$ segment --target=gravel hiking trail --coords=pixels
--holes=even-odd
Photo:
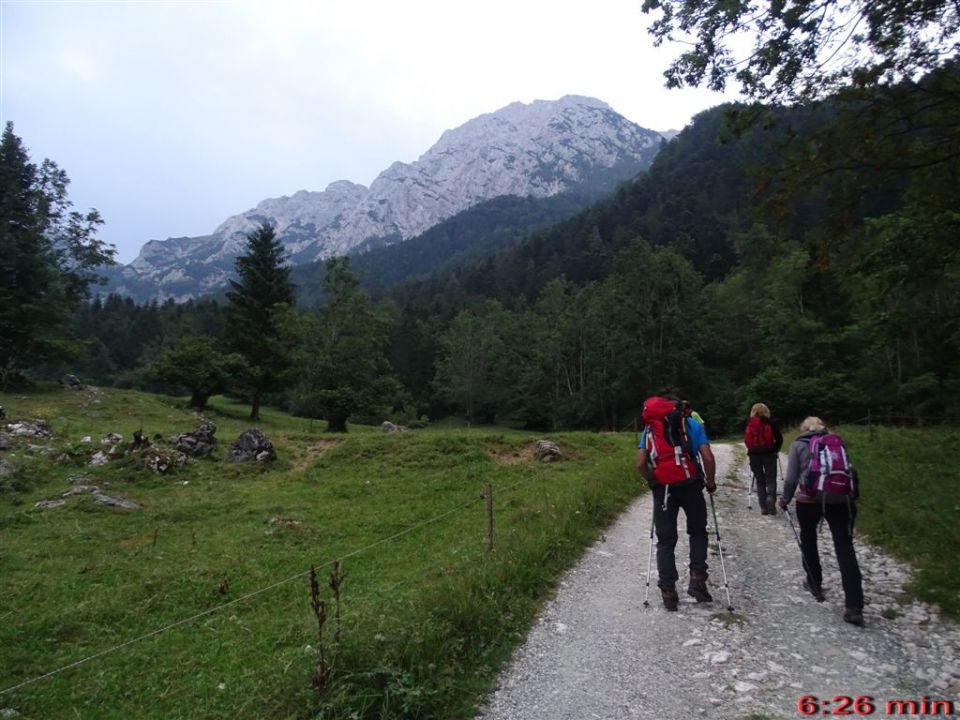
[[[821,708],[833,713],[844,706],[839,696],[871,696],[874,712],[848,710],[853,715],[891,716],[888,701],[946,699],[960,707],[960,626],[940,617],[938,608],[909,598],[903,587],[910,579],[909,567],[868,544],[861,535],[855,539],[866,595],[864,628],[842,622],[843,595],[828,527],[819,535],[827,601],[819,604],[802,587],[803,574],[796,540],[784,515],[761,516],[755,497],[748,511],[746,499],[751,477],[743,451],[730,445],[715,444],[718,488],[715,499],[733,613],[728,612],[712,519],[710,515],[710,588],[715,602],[699,605],[684,592],[688,550],[682,517],[676,558],[682,579],[680,612],[664,611],[656,584],[655,557],[649,609],[643,606],[652,503],[649,493],[638,499],[560,582],[554,596],[500,678],[498,688],[478,717],[487,720],[593,720],[721,718],[797,718],[799,698],[810,694],[832,703]]]

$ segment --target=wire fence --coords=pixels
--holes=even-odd
[[[53,669],[6,688],[0,690],[1,697],[118,652],[126,648],[186,626],[240,604],[252,600],[300,579],[306,578],[315,570],[319,571],[331,567],[335,563],[359,556],[379,547],[482,503],[491,511],[492,488],[488,484],[486,494],[476,495],[468,501],[380,539],[340,555],[336,558],[323,561],[307,570],[296,573],[209,609],[188,616],[132,638]],[[495,489],[498,497],[530,482],[531,478],[525,477],[515,483]],[[492,516],[488,521],[488,536],[485,548],[487,552],[492,548]],[[477,560],[487,553],[479,550],[472,558],[467,556],[459,565],[464,565],[467,560]],[[402,580],[392,586],[394,588],[410,581]],[[384,595],[383,590],[369,595]]]

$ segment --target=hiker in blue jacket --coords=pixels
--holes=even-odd
[[[700,603],[713,601],[707,587],[708,574],[707,555],[708,546],[706,504],[703,495],[704,488],[711,494],[716,490],[715,474],[716,466],[706,433],[699,422],[683,414],[681,402],[672,396],[650,398],[645,402],[643,417],[646,424],[638,445],[636,467],[651,487],[654,498],[654,522],[657,536],[656,555],[660,587],[664,608],[675,612],[680,604],[675,582],[679,579],[674,550],[678,540],[677,524],[679,509],[684,509],[690,550],[688,593]],[[665,414],[678,417],[684,428],[684,446],[677,455],[670,451],[662,428]],[[682,473],[678,468],[686,465]]]
[[[830,528],[841,576],[845,598],[843,620],[854,625],[863,625],[864,600],[861,575],[853,542],[853,526],[856,515],[855,495],[811,494],[803,480],[811,463],[810,441],[814,437],[826,433],[827,429],[820,417],[806,417],[800,427],[801,433],[789,448],[786,476],[779,508],[786,509],[796,493],[796,515],[800,530],[801,561],[806,565],[804,585],[820,600],[824,599],[822,588],[822,569],[819,556],[817,527],[821,520],[825,518]]]

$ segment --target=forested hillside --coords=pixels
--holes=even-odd
[[[660,153],[651,169],[600,203],[519,241],[515,235],[570,209],[565,199],[550,207],[508,197],[492,201],[412,242],[326,265],[324,283],[308,279],[319,270],[296,269],[292,280],[302,280],[299,306],[276,316],[279,351],[291,360],[285,382],[265,400],[310,416],[327,417],[332,406],[352,418],[412,420],[456,414],[468,420],[550,428],[622,428],[632,423],[645,396],[669,387],[690,398],[717,432],[734,427],[750,403],[762,398],[785,420],[814,412],[843,420],[886,411],[933,420],[960,413],[958,213],[960,154],[950,109],[959,74],[950,66],[916,83],[784,109],[731,105],[704,112]],[[70,365],[43,365],[47,372],[72,368],[92,381],[155,389],[196,390],[175,373],[155,371],[186,338],[201,335],[235,348],[223,330],[223,308],[215,303],[144,305],[111,297],[80,308],[73,324],[88,350]],[[429,269],[435,273],[391,288],[391,283]],[[305,300],[323,295],[326,304],[314,311]],[[242,381],[232,391],[244,397]]]
[[[440,223],[415,238],[395,244],[361,248],[351,254],[351,263],[363,286],[369,290],[381,290],[479,259],[500,249],[518,243],[534,232],[569,218],[600,200],[612,191],[612,183],[605,183],[596,188],[583,187],[580,191],[544,198],[504,196],[483,202]],[[291,276],[297,287],[298,304],[308,307],[323,303],[324,261],[295,267]]]

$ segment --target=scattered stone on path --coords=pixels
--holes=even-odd
[[[8,433],[4,432],[0,432],[0,450],[9,450],[12,444],[12,438]]]
[[[187,433],[180,433],[169,438],[176,449],[190,456],[199,457],[211,454],[217,446],[217,441],[214,436],[217,429],[215,424],[209,421],[202,421],[194,431]]]
[[[0,477],[4,477],[12,475],[16,470],[15,466],[3,459],[0,459]]]
[[[644,609],[642,571],[647,557],[651,518],[649,495],[638,499],[624,516],[605,531],[606,543],[589,549],[584,560],[558,582],[557,597],[549,602],[480,717],[484,720],[539,720],[544,717],[696,717],[705,705],[707,718],[794,717],[797,699],[807,693],[829,698],[852,691],[876,697],[960,696],[960,626],[944,620],[941,612],[906,592],[912,576],[909,566],[870,545],[865,535],[856,540],[866,599],[866,628],[854,628],[843,622],[843,590],[828,530],[819,537],[827,603],[818,603],[799,589],[804,573],[793,534],[784,517],[771,518],[747,511],[742,492],[751,485],[745,456],[719,442],[714,446],[720,489],[715,497],[733,603],[748,622],[726,623],[713,616],[722,608],[723,580],[718,557],[713,552],[709,559],[715,600],[705,609],[681,597],[679,613],[667,613],[656,603]],[[636,699],[637,686],[644,687],[644,714],[628,714],[622,708]],[[577,688],[583,666],[591,668],[591,693]],[[678,565],[685,562],[688,543],[683,532],[676,553]],[[553,629],[561,622],[578,631],[560,635]],[[635,655],[657,657],[658,663],[637,662]],[[681,686],[674,681],[679,675],[687,679]]]
[[[727,662],[730,658],[730,652],[723,650],[711,655],[710,660],[711,664],[722,664]]]
[[[97,451],[90,459],[89,464],[90,466],[97,467],[105,465],[109,462],[109,456],[102,451]]]
[[[395,433],[407,431],[409,429],[405,426],[395,424],[389,421],[384,421],[381,426],[382,431],[390,434]]]
[[[535,450],[535,458],[543,462],[551,462],[560,459],[562,455],[558,444],[554,441],[545,439],[536,441]]]
[[[87,484],[87,482],[90,478],[90,476],[84,473],[80,473],[82,474],[72,475],[67,477],[67,482],[71,484]]]
[[[243,432],[231,445],[229,456],[232,461],[238,462],[255,460],[259,462],[271,461],[276,459],[276,451],[271,441],[260,431],[256,429],[252,429]]]

